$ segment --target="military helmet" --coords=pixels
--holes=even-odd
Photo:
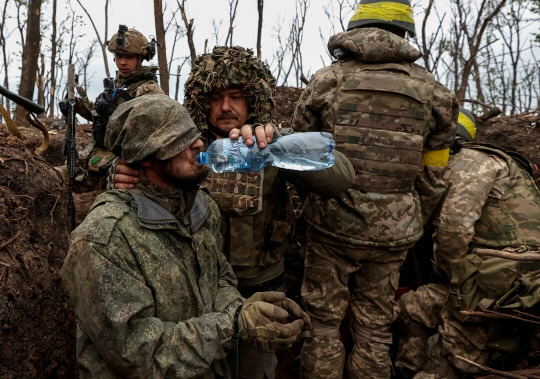
[[[247,101],[248,105],[247,122],[253,124],[270,122],[275,103],[276,80],[272,75],[267,65],[255,57],[252,50],[237,46],[231,47],[219,46],[214,48],[212,52],[199,56],[193,65],[190,75],[185,84],[185,92],[184,103],[195,123],[201,130],[208,128],[207,117],[210,106],[210,97],[213,91],[240,88]]]
[[[351,30],[355,28],[364,27],[379,27],[384,28],[384,26],[397,28],[408,32],[411,37],[415,37],[415,25],[413,15],[413,11],[409,0],[393,0],[389,1],[373,0],[361,0],[355,12],[348,23],[347,30]]]
[[[149,42],[147,38],[143,34],[136,30],[131,28],[128,29],[125,25],[120,25],[118,32],[114,34],[108,43],[108,50],[113,53],[132,54],[141,55],[145,59],[149,61],[154,57],[156,50],[156,42],[154,38]]]
[[[476,126],[475,119],[471,112],[463,107],[459,107],[458,125],[456,133],[456,136],[462,138],[468,142],[472,142],[475,137],[476,131]]]

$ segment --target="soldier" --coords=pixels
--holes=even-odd
[[[151,66],[142,66],[143,59],[149,61],[154,57],[156,51],[154,38],[149,42],[145,36],[136,30],[120,25],[117,33],[113,35],[107,46],[109,51],[114,54],[114,60],[118,69],[115,79],[110,88],[99,95],[95,103],[90,102],[81,86],[76,87],[82,97],[77,100],[76,110],[81,116],[94,123],[93,128],[94,145],[92,146],[87,160],[88,164],[88,170],[95,172],[103,173],[107,171],[115,157],[104,145],[104,137],[108,118],[117,106],[126,101],[143,95],[164,93],[158,83],[156,72],[159,67]],[[63,113],[67,113],[67,103],[65,99],[59,106]]]
[[[290,180],[308,190],[313,190],[323,196],[330,196],[341,192],[351,186],[354,175],[350,162],[339,152],[335,152],[336,162],[334,166],[326,170],[315,172],[286,171],[273,167],[267,167],[255,176],[244,173],[210,173],[205,184],[218,205],[223,217],[224,250],[238,280],[238,290],[245,296],[251,296],[255,291],[284,290],[284,254],[290,231],[291,204],[286,187],[286,180]],[[199,56],[185,85],[185,104],[195,122],[210,144],[217,138],[228,137],[237,138],[241,133],[248,144],[253,144],[252,132],[255,133],[260,147],[264,147],[280,132],[269,122],[275,103],[275,81],[266,65],[254,57],[252,51],[239,47],[215,47],[211,53]],[[277,360],[274,354],[260,354],[247,344],[242,344],[240,350],[240,378],[273,378]],[[133,178],[116,175],[116,188],[128,188]],[[116,172],[135,176],[136,172],[123,165],[117,165]]]
[[[395,364],[403,377],[413,377],[414,373],[421,371],[417,377],[443,377],[458,378],[463,373],[477,373],[478,369],[459,360],[455,356],[461,356],[482,365],[489,365],[491,352],[515,353],[517,334],[507,322],[504,333],[496,332],[497,324],[462,315],[460,310],[477,310],[513,308],[526,309],[535,306],[540,299],[532,290],[538,285],[538,265],[510,260],[530,250],[537,250],[540,246],[540,230],[537,223],[540,218],[540,191],[532,179],[530,163],[521,156],[487,144],[473,143],[476,131],[474,116],[464,108],[460,108],[459,121],[456,138],[448,165],[448,191],[434,220],[434,268],[440,277],[440,282],[427,284],[402,296],[398,302],[400,319],[407,327],[408,333],[401,345]],[[482,254],[482,248],[504,250],[508,259],[490,257]],[[518,283],[528,283],[518,290]],[[497,337],[488,339],[488,334]]]
[[[216,204],[198,185],[207,172],[195,159],[203,144],[198,130],[181,104],[164,95],[150,95],[137,98],[119,106],[111,117],[105,139],[106,146],[129,163],[140,167],[140,181],[133,190],[111,190],[99,196],[83,223],[73,232],[69,251],[61,275],[75,310],[78,326],[77,352],[81,378],[110,378],[119,377],[230,378],[231,374],[225,360],[233,335],[240,335],[265,351],[286,347],[298,338],[304,323],[309,328],[309,319],[299,306],[280,292],[257,293],[245,301],[236,288],[236,279],[221,250],[220,215]]]
[[[396,316],[394,293],[398,283],[399,271],[409,248],[422,236],[423,212],[428,219],[430,206],[421,210],[420,200],[436,204],[445,187],[442,178],[455,132],[458,113],[458,105],[454,94],[435,80],[432,74],[414,63],[422,54],[404,40],[405,32],[414,35],[413,11],[408,0],[381,1],[361,0],[345,31],[331,37],[328,44],[329,52],[337,59],[335,63],[318,71],[311,80],[297,104],[292,123],[293,130],[301,132],[320,131],[333,133],[337,147],[349,158],[355,168],[356,175],[353,187],[341,195],[331,198],[309,194],[303,212],[309,227],[302,296],[305,308],[312,319],[314,336],[305,341],[300,355],[303,378],[342,378],[345,361],[345,351],[340,339],[339,328],[349,306],[351,310],[351,329],[354,345],[346,364],[348,378],[390,378],[389,346],[393,341],[388,328]],[[437,201],[430,199],[428,190]]]

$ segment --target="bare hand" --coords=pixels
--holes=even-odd
[[[263,149],[266,148],[267,144],[271,142],[273,138],[274,130],[272,124],[266,124],[265,126],[259,125],[255,127],[255,136],[258,142],[259,148]],[[235,128],[230,131],[229,136],[230,139],[236,139],[241,135],[248,147],[254,144],[252,125],[245,125],[240,128],[242,129]]]
[[[120,157],[115,169],[116,173],[114,177],[114,187],[117,189],[133,189],[135,185],[140,182],[138,171],[128,166],[126,162]]]

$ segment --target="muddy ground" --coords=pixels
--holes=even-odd
[[[62,151],[65,128],[59,120],[42,119],[50,134],[50,147],[41,158],[36,157],[16,139],[8,135],[4,126],[0,125],[0,377],[14,378],[35,377],[74,377],[75,368],[74,349],[74,318],[60,285],[58,274],[66,253],[69,229],[69,219],[67,215],[68,197],[65,186],[52,166],[63,166],[65,161]],[[509,150],[518,152],[531,160],[536,182],[540,184],[540,130],[536,127],[540,119],[538,113],[509,118],[499,117],[478,123],[477,140],[498,145]],[[299,302],[303,255],[302,246],[305,239],[305,226],[299,219],[295,226],[295,231],[286,260],[288,295]],[[277,94],[277,107],[272,121],[280,127],[288,127],[295,104],[302,90],[298,88],[279,87]],[[295,344],[292,349],[279,353],[278,378],[285,379],[299,378],[299,344]],[[103,190],[93,188],[74,195],[77,225],[83,219],[95,198]],[[77,145],[82,152],[91,141],[91,125],[77,125]],[[23,128],[26,144],[31,147],[38,146],[41,141],[39,132]],[[291,193],[299,210],[300,204],[296,191],[291,186]],[[530,352],[537,350],[537,345],[532,345]]]

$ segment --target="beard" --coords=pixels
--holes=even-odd
[[[176,170],[173,165],[171,160],[167,160],[158,170],[159,173],[162,178],[169,183],[180,189],[190,189],[197,186],[206,178],[209,173],[210,169],[206,167],[201,168],[199,172],[195,174],[185,174]]]

